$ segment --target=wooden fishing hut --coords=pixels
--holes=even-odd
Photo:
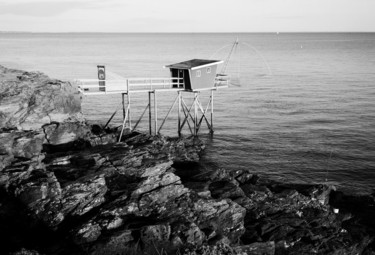
[[[195,91],[205,89],[210,89],[215,86],[216,71],[218,65],[223,63],[223,61],[213,60],[195,59],[190,60],[166,66],[164,67],[170,69],[171,77],[176,79],[173,81],[177,81],[182,78],[182,83],[179,83],[177,87],[182,88],[186,91]]]
[[[199,130],[203,121],[205,121],[210,132],[213,133],[213,112],[214,106],[213,101],[214,91],[220,88],[224,88],[228,87],[230,77],[222,74],[217,75],[217,67],[224,61],[216,60],[194,59],[182,62],[165,66],[170,69],[170,77],[166,78],[133,78],[112,80],[94,79],[80,79],[76,80],[79,90],[86,96],[95,95],[121,94],[122,98],[123,120],[122,129],[120,135],[120,141],[124,130],[127,125],[130,130],[135,130],[148,109],[149,121],[149,133],[152,134],[152,111],[154,122],[154,134],[159,134],[170,113],[178,102],[178,135],[180,136],[185,125],[188,127],[192,135],[198,135]],[[132,125],[131,114],[131,93],[148,93],[148,104],[134,126]],[[158,112],[157,93],[164,93],[166,92],[177,92],[177,96],[174,101],[159,127],[158,123]],[[204,108],[199,99],[200,92],[204,90],[211,91],[209,101]],[[191,104],[187,105],[183,97],[183,93],[194,93],[194,98]],[[117,111],[117,109],[112,115],[106,125],[107,126]],[[102,66],[100,66],[100,72],[106,69]],[[152,103],[152,93],[153,95],[153,106]],[[210,117],[207,116],[210,111]]]

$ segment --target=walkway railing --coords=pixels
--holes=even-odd
[[[215,87],[222,88],[228,87],[229,85],[230,80],[230,76],[229,75],[221,74],[217,74],[217,76],[215,78]]]
[[[144,92],[158,90],[172,90],[183,89],[183,78],[129,78],[131,79],[115,80],[109,80],[87,79],[80,79],[73,81],[77,84],[78,88],[83,94],[88,95],[114,94],[118,93],[139,92]]]
[[[148,92],[156,90],[164,91],[173,90],[183,90],[184,88],[183,78],[128,78],[130,79],[114,80],[83,79],[80,79],[73,81],[77,84],[79,91],[86,95],[96,95],[111,94],[126,93],[130,92],[134,93],[139,92]],[[230,79],[231,78],[227,75],[218,74],[215,79],[215,83],[213,87],[208,89],[223,88],[228,87]]]

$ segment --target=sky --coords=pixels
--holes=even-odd
[[[219,0],[78,0],[0,0],[0,31],[58,32],[194,32],[332,32],[375,32],[375,0]]]

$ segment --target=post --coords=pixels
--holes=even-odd
[[[105,66],[101,65],[99,65],[97,66],[98,70],[99,88],[99,91],[102,92],[106,92],[106,87],[105,89],[106,81],[105,83],[106,78],[105,71]]]
[[[214,90],[211,90],[211,129],[210,131],[212,135],[214,133],[213,124],[213,119],[214,107],[213,109],[214,105]]]
[[[156,91],[154,90],[154,114],[155,128],[154,126],[155,131],[155,135],[157,135],[157,129],[158,125],[157,122],[158,118],[157,111],[157,102]]]
[[[178,134],[180,138],[181,135],[181,93],[182,92],[178,91]]]
[[[197,100],[198,95],[197,93],[199,92],[194,92],[194,136],[197,136],[197,121],[198,115]]]
[[[125,109],[126,109],[125,106],[125,97],[123,92],[122,94],[122,99],[123,113],[123,119],[125,119],[125,114],[126,116]]]
[[[128,109],[128,122],[130,130],[132,129],[131,125],[131,121],[130,108],[130,103],[131,105],[130,98],[129,83],[128,79],[127,81],[127,93]]]
[[[148,92],[148,98],[149,104],[148,102],[149,112],[149,134],[152,135],[152,119],[151,104],[151,93],[153,92]]]

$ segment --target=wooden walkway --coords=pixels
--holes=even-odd
[[[183,78],[128,78],[130,79],[116,80],[109,80],[87,79],[78,79],[74,81],[78,88],[81,93],[85,95],[94,95],[117,94],[140,93],[144,92],[163,91],[180,91],[184,90],[183,85]],[[202,89],[199,90],[210,90],[218,88],[224,88],[228,87],[229,80],[229,76],[216,76],[214,87]]]
[[[148,113],[149,131],[150,135],[153,133],[158,136],[169,115],[176,105],[178,105],[178,134],[180,137],[184,126],[187,126],[192,135],[197,136],[203,122],[207,124],[208,129],[213,133],[213,114],[214,106],[213,102],[214,96],[214,91],[221,88],[227,88],[229,84],[229,77],[225,75],[218,75],[215,80],[214,86],[208,88],[193,90],[184,90],[183,78],[134,78],[119,80],[77,79],[75,82],[80,92],[86,96],[97,96],[111,94],[121,94],[122,98],[123,121],[119,141],[120,141],[126,125],[131,130],[136,129],[147,111]],[[158,106],[157,93],[162,92],[173,92],[177,92],[177,96],[174,101],[167,114],[159,127],[158,122]],[[148,103],[136,123],[133,126],[131,112],[131,93],[148,93]],[[201,103],[199,96],[201,91],[211,91],[209,101],[205,107]],[[194,93],[194,99],[191,105],[187,105],[182,95],[183,92]],[[105,126],[106,127],[110,122],[116,113],[117,109],[112,115]],[[152,120],[155,123],[152,125]],[[154,125],[154,130],[151,129]]]

